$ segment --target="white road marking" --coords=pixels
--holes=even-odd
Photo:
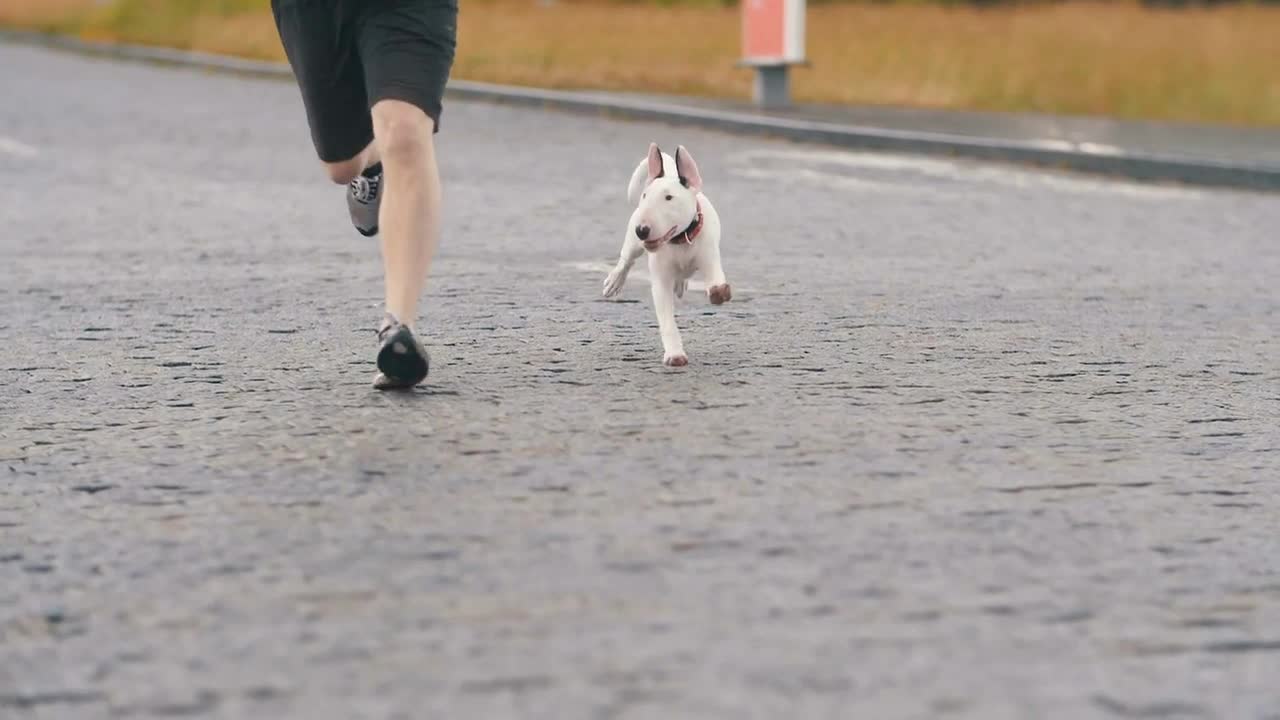
[[[1089,142],[1081,142],[1078,146],[1081,151],[1093,154],[1106,155],[1117,155],[1122,153],[1121,148],[1113,145]]]
[[[782,181],[784,185],[791,180],[809,181],[832,187],[861,192],[877,192],[903,194],[918,192],[916,188],[903,184],[876,181],[822,170],[802,167],[774,168],[747,167],[734,170],[739,176],[764,181]]]
[[[1041,148],[1051,150],[1066,151],[1068,152],[1076,149],[1076,144],[1069,140],[1057,139],[1040,139],[1034,140],[1029,143]]]
[[[36,157],[39,153],[38,148],[4,136],[0,136],[0,153],[9,154],[20,157]]]
[[[1033,144],[1046,149],[1058,150],[1067,152],[1078,151],[1092,154],[1113,155],[1123,154],[1123,150],[1117,146],[1107,144],[1084,141],[1079,142],[1065,139],[1043,139],[1032,141]]]
[[[1195,199],[1204,197],[1204,192],[1192,188],[1149,185],[1113,178],[1092,178],[970,161],[956,161],[940,158],[897,155],[889,153],[759,148],[733,155],[734,171],[738,176],[754,179],[774,177],[820,183],[830,187],[861,191],[920,191],[911,173],[961,183],[983,182],[1011,187],[1042,187],[1071,192],[1093,194],[1117,194],[1154,199]],[[1119,151],[1113,146],[1089,143],[1081,148],[1096,155]],[[879,174],[872,177],[859,176],[857,171],[903,172],[901,179]]]

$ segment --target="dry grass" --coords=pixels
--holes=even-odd
[[[1078,2],[983,9],[914,4],[826,4],[810,6],[808,43],[812,67],[795,70],[794,93],[800,100],[1014,111],[1029,111],[1280,126],[1280,6],[1242,5],[1209,9],[1151,10],[1127,2]],[[527,85],[747,97],[751,72],[733,67],[739,52],[737,8],[563,1],[547,7],[532,0],[467,0],[463,2],[455,77]],[[89,37],[168,45],[272,59],[283,58],[265,0],[117,0],[100,9],[96,0],[6,0],[0,8],[0,24],[76,31]]]
[[[77,23],[95,4],[94,0],[5,0],[0,6],[0,25],[52,31],[65,29]]]

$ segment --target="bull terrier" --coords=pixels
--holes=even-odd
[[[665,366],[682,367],[689,363],[675,319],[675,299],[684,295],[689,278],[698,273],[706,283],[708,300],[717,306],[730,300],[732,294],[721,264],[720,248],[721,222],[715,209],[703,191],[703,182],[696,160],[683,145],[678,146],[674,158],[662,151],[656,143],[651,143],[646,158],[638,164],[629,183],[628,200],[635,208],[629,218],[618,262],[603,282],[603,295],[607,298],[619,294],[633,263],[647,253],[654,311],[657,316]]]

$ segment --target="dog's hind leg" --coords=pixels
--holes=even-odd
[[[604,280],[603,287],[603,296],[608,297],[613,297],[621,291],[630,270],[634,263],[644,252],[643,246],[634,236],[633,232],[628,229],[626,233],[617,264]]]
[[[674,296],[681,299],[687,289],[688,280],[685,278],[677,281],[674,287]]]

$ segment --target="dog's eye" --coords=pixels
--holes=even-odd
[[[673,196],[669,194],[665,196],[665,198],[668,202],[669,201],[673,199]]]

